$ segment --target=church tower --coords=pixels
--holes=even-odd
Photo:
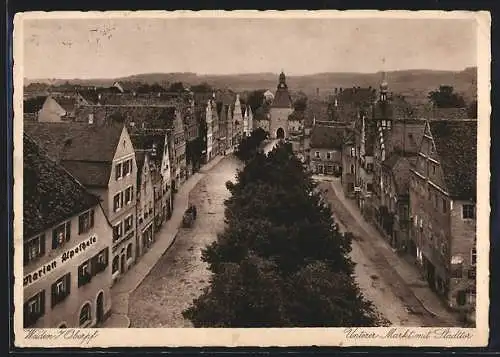
[[[276,92],[270,110],[270,132],[271,138],[285,139],[288,135],[288,118],[293,111],[293,105],[286,81],[286,77],[283,70],[280,75]]]

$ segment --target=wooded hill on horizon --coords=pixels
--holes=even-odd
[[[278,82],[278,74],[272,73],[263,73],[216,75],[204,75],[186,72],[188,73],[148,73],[110,79],[25,79],[25,86],[35,83],[42,83],[56,86],[66,84],[88,86],[111,86],[115,81],[124,82],[137,82],[151,84],[157,83],[164,86],[177,82],[181,82],[190,85],[200,84],[205,82],[216,88],[227,88],[237,92],[247,91],[257,89],[267,89],[274,91]],[[386,75],[390,91],[418,100],[426,98],[428,93],[442,85],[452,85],[455,91],[463,96],[466,101],[470,101],[476,98],[477,88],[477,67],[469,67],[461,71],[411,70],[387,71]],[[316,74],[293,76],[287,76],[287,84],[291,91],[301,91],[309,96],[317,94],[317,89],[322,97],[332,94],[335,88],[348,88],[353,86],[378,88],[383,76],[382,72],[372,73],[337,73],[329,72]]]

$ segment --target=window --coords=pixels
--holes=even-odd
[[[28,327],[34,324],[40,317],[44,315],[45,311],[45,290],[43,290],[38,293],[29,299],[25,302],[23,307],[24,321],[24,327]]]
[[[96,255],[91,259],[92,275],[94,276],[103,271],[107,268],[108,264],[108,260],[109,248],[105,248]]]
[[[452,257],[451,262],[451,277],[454,278],[462,278],[463,268],[463,257],[460,255],[456,255]]]
[[[320,158],[320,153],[321,152],[317,151],[315,153],[315,158],[318,159]]]
[[[92,209],[88,211],[79,216],[79,228],[78,233],[80,234],[88,232],[94,225],[94,210]]]
[[[87,303],[82,307],[79,318],[79,323],[80,327],[86,326],[90,321],[91,323],[91,307],[89,303]]]
[[[352,163],[350,166],[350,173],[353,174],[354,174],[354,166]]]
[[[84,286],[90,282],[92,278],[91,266],[90,261],[86,261],[79,266],[78,271],[78,287]]]
[[[368,183],[367,182],[366,187],[367,192],[372,192],[373,188],[373,184],[372,183]]]
[[[354,157],[355,157],[356,153],[356,149],[355,148],[351,148],[351,156]]]
[[[433,164],[431,164],[432,168],[432,173],[435,174],[436,172],[436,166]]]
[[[121,179],[122,175],[122,164],[120,163],[118,164],[116,164],[115,169],[115,176],[116,180],[117,180]]]
[[[367,163],[366,165],[366,169],[368,172],[372,172],[373,170],[373,163]]]
[[[471,266],[474,266],[475,268],[476,264],[477,256],[477,252],[476,248],[472,248],[471,251]]]
[[[52,307],[63,301],[70,293],[71,283],[71,274],[69,273],[59,279],[52,285],[51,290],[51,296],[52,304],[51,302]]]
[[[113,206],[114,212],[116,212],[120,210],[122,208],[123,204],[123,192],[120,192],[116,194],[113,199]]]
[[[128,259],[132,258],[132,244],[130,244],[127,246],[127,250],[126,255],[127,259]]]
[[[113,258],[112,269],[112,274],[116,273],[119,269],[119,258],[120,257],[116,256]]]
[[[70,240],[71,227],[71,223],[72,222],[68,221],[53,229],[52,249],[56,249],[61,246],[63,245]]]
[[[115,242],[117,240],[122,237],[123,233],[122,228],[122,222],[119,222],[118,224],[113,227],[113,242]]]
[[[130,174],[131,172],[131,168],[132,160],[126,160],[122,165],[122,176],[124,177]]]
[[[132,202],[133,198],[133,186],[129,186],[125,191],[125,204],[130,204]]]
[[[447,203],[446,199],[442,199],[442,212],[445,213],[447,212]]]
[[[468,270],[468,279],[473,280],[476,278],[476,268],[474,267],[469,269]]]
[[[125,233],[132,229],[133,225],[133,215],[129,215],[124,221],[124,231]]]
[[[24,255],[24,260],[23,264],[26,265],[30,262],[44,255],[45,253],[45,236],[46,235],[42,234],[25,242],[23,251]]]
[[[471,305],[475,305],[476,301],[476,293],[475,289],[469,289],[471,290],[467,290],[466,293],[467,294],[466,299],[467,304]]]
[[[332,153],[328,152],[326,154],[326,159],[330,160],[331,158],[331,154]]]
[[[463,219],[473,219],[475,218],[474,205],[466,204],[464,204],[463,207]]]

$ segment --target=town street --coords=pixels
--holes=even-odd
[[[130,296],[129,309],[129,316],[132,328],[163,327],[191,327],[191,323],[182,317],[182,311],[191,305],[192,301],[201,294],[202,290],[208,285],[210,273],[207,269],[207,265],[201,261],[201,250],[208,244],[215,240],[217,232],[223,231],[224,225],[224,201],[230,194],[224,184],[229,180],[234,181],[236,170],[242,165],[236,157],[229,155],[208,171],[191,192],[190,201],[197,206],[197,219],[192,228],[186,229],[181,228],[174,243],[158,262],[150,273]]]
[[[352,243],[351,257],[356,264],[355,274],[357,282],[367,299],[373,302],[379,312],[394,325],[401,326],[458,326],[457,317],[449,312],[434,293],[429,288],[427,284],[419,275],[416,268],[396,254],[375,229],[369,225],[363,219],[353,202],[344,197],[339,178],[331,181],[321,181],[319,187],[325,194],[326,199],[331,205],[332,212],[341,229],[352,232],[355,237]],[[421,301],[426,301],[424,305]]]
[[[199,182],[191,192],[190,199],[198,208],[198,217],[192,229],[181,229],[175,242],[158,262],[151,272],[131,295],[129,305],[129,316],[132,327],[140,328],[151,327],[190,327],[191,323],[182,317],[182,311],[191,305],[192,301],[201,294],[204,288],[208,285],[210,274],[205,263],[201,261],[201,249],[216,239],[216,234],[224,229],[224,200],[230,196],[225,186],[226,181],[235,179],[236,170],[242,165],[232,154],[206,172],[206,176]],[[376,231],[355,215],[348,199],[344,197],[338,180],[330,182],[322,181],[319,185],[331,206],[334,215],[342,230],[352,231],[357,238],[353,239],[351,257],[356,263],[355,275],[357,281],[368,300],[372,301],[378,311],[392,324],[402,326],[456,326],[455,316],[447,312],[413,268],[394,253]],[[264,152],[270,151],[278,141],[271,141],[265,145]],[[416,296],[420,294],[425,294],[425,307]]]

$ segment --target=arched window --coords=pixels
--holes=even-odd
[[[91,322],[91,307],[89,303],[86,303],[82,308],[80,314],[79,321],[79,325],[82,326],[86,325],[90,320]]]
[[[65,323],[61,323],[63,324],[60,324],[58,328],[62,328],[60,329],[64,328],[67,328],[67,325]]]
[[[132,256],[132,244],[129,244],[127,247],[127,254],[126,252],[127,259],[130,259]]]
[[[114,273],[118,271],[119,269],[119,257],[117,256],[115,256],[113,260],[112,267],[112,273]]]

